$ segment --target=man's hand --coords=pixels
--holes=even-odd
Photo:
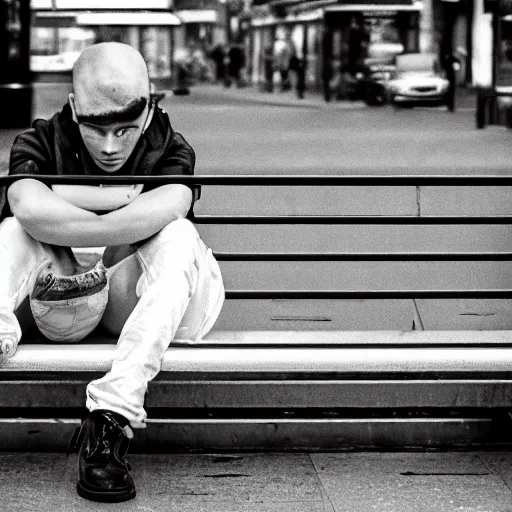
[[[14,341],[10,339],[2,339],[4,340],[0,340],[0,360],[2,359],[6,359],[11,357],[15,354],[16,350],[16,345]]]
[[[34,179],[23,179],[16,182],[8,188],[8,198],[12,213],[31,236],[42,242],[61,246],[76,247],[97,247],[130,244],[146,239],[159,231],[166,225],[176,219],[185,217],[191,205],[192,195],[190,188],[180,184],[164,185],[140,195],[129,204],[115,211],[102,215],[87,211],[72,204],[60,197],[44,184]]]

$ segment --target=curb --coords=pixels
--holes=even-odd
[[[233,88],[227,89],[218,84],[199,84],[191,87],[191,95],[198,97],[208,97],[220,100],[233,101],[251,105],[261,105],[277,107],[285,107],[302,108],[319,110],[324,109],[339,110],[378,109],[381,107],[374,107],[366,105],[363,101],[334,101],[326,102],[320,93],[314,93],[306,94],[305,98],[301,99],[297,98],[294,93],[282,93],[278,91],[269,93],[260,91],[259,88],[249,86],[241,89]],[[469,94],[460,94],[457,103],[461,106],[457,109],[461,112],[467,111],[467,112],[475,110],[473,95]],[[166,93],[166,97],[178,97],[171,91],[161,91]]]

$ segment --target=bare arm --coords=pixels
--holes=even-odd
[[[185,217],[191,205],[192,195],[189,188],[180,184],[164,185],[145,193],[141,194],[128,205],[109,213],[101,215],[77,207],[63,199],[39,181],[25,178],[14,183],[8,190],[8,197],[12,213],[28,233],[39,241],[55,245],[75,247],[95,247],[129,244],[148,238],[158,232],[166,225],[176,219]]]
[[[115,210],[128,204],[134,200],[143,191],[143,184],[136,185],[117,185],[107,186],[75,185],[53,185],[51,188],[55,194],[72,204],[88,211],[105,212]]]

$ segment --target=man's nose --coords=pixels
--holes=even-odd
[[[103,154],[108,155],[112,155],[117,153],[119,148],[118,147],[118,142],[119,142],[113,133],[108,133],[105,137],[103,142],[102,149]]]

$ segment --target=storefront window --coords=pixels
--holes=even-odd
[[[365,19],[365,27],[369,36],[368,57],[373,58],[387,58],[402,53],[404,49],[397,26],[395,17],[391,18],[373,16],[367,16]]]
[[[512,20],[510,16],[507,16],[501,20],[500,34],[501,38],[499,50],[498,70],[497,83],[500,85],[512,85]]]
[[[163,78],[170,77],[171,73],[171,48],[170,33],[168,29],[160,27],[143,27],[141,35],[141,52],[147,64],[150,76],[153,78]]]
[[[130,45],[140,50],[147,63],[149,72],[151,78],[167,78],[171,76],[171,35],[169,27],[108,26],[92,26],[51,27],[43,26],[33,26],[31,34],[31,71],[38,72],[70,72],[77,58],[84,49],[93,44],[103,42],[118,42]]]
[[[38,72],[66,72],[71,70],[77,58],[84,49],[94,43],[96,39],[96,35],[94,31],[88,28],[72,27],[61,27],[57,28],[43,27],[33,27],[31,34],[31,52],[30,65],[31,71]]]
[[[37,27],[33,27],[30,40],[31,46],[31,55],[51,55],[59,53],[58,49],[57,28]]]

